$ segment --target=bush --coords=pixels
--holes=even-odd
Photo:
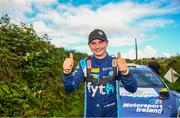
[[[69,56],[69,51],[64,50],[64,48],[57,48],[52,45],[47,37],[43,38],[38,36],[32,26],[21,23],[20,25],[13,24],[10,22],[10,18],[6,15],[0,19],[0,116],[49,116],[78,116],[83,110],[83,106],[84,105],[80,106],[81,102],[80,102],[83,97],[83,92],[79,89],[71,94],[65,94],[63,89],[63,85],[61,79],[62,68],[62,64],[64,59]],[[80,58],[84,58],[88,54],[84,54],[71,50],[75,55],[75,64],[76,66]]]

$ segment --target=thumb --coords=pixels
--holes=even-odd
[[[69,58],[73,60],[73,53],[70,53]]]
[[[117,59],[121,59],[121,54],[122,53],[118,52],[117,57]]]

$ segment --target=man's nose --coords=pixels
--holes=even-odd
[[[99,48],[99,44],[96,44],[95,47],[96,49]]]

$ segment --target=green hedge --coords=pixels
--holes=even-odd
[[[71,94],[65,94],[63,86],[61,79],[62,68],[62,64],[64,59],[69,56],[69,52],[73,52],[75,56],[75,66],[81,58],[85,58],[88,54],[84,54],[74,51],[67,51],[62,48],[55,48],[49,41],[48,37],[44,38],[38,36],[31,25],[27,25],[22,23],[19,25],[13,24],[10,22],[10,18],[6,15],[0,19],[0,116],[63,116],[77,116],[83,112],[83,106],[79,104],[81,104],[81,100],[83,97],[83,91],[80,89],[78,89]]]

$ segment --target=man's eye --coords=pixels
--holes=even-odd
[[[95,45],[95,42],[92,42],[91,45]]]
[[[99,44],[102,44],[103,42],[104,41],[99,41]]]

